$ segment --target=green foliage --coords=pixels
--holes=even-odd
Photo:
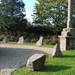
[[[26,31],[30,33],[34,33],[38,35],[46,35],[51,34],[49,35],[54,34],[52,28],[51,28],[47,26],[38,26],[40,25],[36,26],[32,25],[33,26],[28,26],[28,28],[26,28]]]
[[[22,17],[23,15],[22,10],[24,9],[24,5],[25,5],[22,1],[18,0],[1,0],[0,9],[1,10],[0,13],[5,16],[11,16]]]
[[[24,29],[24,27],[26,27],[27,24],[26,23],[27,23],[26,19],[24,19],[24,18],[26,14],[22,13],[25,12],[24,6],[26,5],[23,2],[22,0],[1,0],[1,3],[0,3],[0,28],[1,30],[11,30],[12,31],[13,30],[14,31],[14,30],[17,31],[17,30],[20,30],[21,28],[22,27]],[[20,26],[23,25],[23,26]],[[24,25],[25,25],[25,26]]]
[[[34,7],[34,11],[33,15],[34,13],[33,17],[34,23],[37,23],[41,25],[46,25],[50,27],[51,28],[53,28],[54,33],[60,32],[64,26],[65,27],[66,27],[67,19],[67,0],[37,0],[37,4],[36,2]]]
[[[51,55],[48,55],[46,58],[45,67],[43,71],[37,71],[31,72],[27,70],[25,66],[22,67],[13,72],[12,75],[75,75],[75,50],[68,50],[70,51],[65,51],[63,52],[63,56],[60,58],[52,58]]]

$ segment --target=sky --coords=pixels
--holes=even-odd
[[[36,0],[23,0],[23,1],[25,4],[26,16],[27,19],[32,22],[32,18],[31,14],[33,14],[34,7]]]

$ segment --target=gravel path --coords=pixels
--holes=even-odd
[[[36,53],[42,53],[47,54],[51,54],[53,50],[52,48],[45,48],[33,46],[20,45],[16,45],[4,44],[0,44],[0,75],[11,75],[12,72],[16,69],[26,64],[28,58],[32,55]]]

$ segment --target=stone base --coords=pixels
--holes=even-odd
[[[64,28],[61,34],[61,36],[59,36],[60,40],[60,47],[61,51],[70,50],[71,50],[75,49],[75,28]]]
[[[75,49],[75,37],[71,36],[66,36],[68,37],[63,36],[59,36],[60,40],[60,47],[61,51],[70,50],[71,50]]]
[[[75,36],[75,28],[63,28],[63,31],[61,32],[61,36]]]

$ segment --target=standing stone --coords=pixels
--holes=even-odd
[[[36,43],[37,46],[39,46],[43,45],[43,37],[42,35]]]
[[[67,28],[72,28],[72,0],[68,0],[68,19],[67,24]]]
[[[60,45],[58,43],[54,46],[54,50],[52,54],[52,57],[61,57],[62,55],[62,53],[60,49]]]
[[[70,50],[71,50],[75,49],[75,28],[72,28],[72,1],[74,0],[68,0],[68,15],[67,28],[64,28],[62,32],[61,31],[61,36],[59,36],[60,40],[60,45],[61,51]]]
[[[18,44],[23,44],[24,43],[24,39],[23,36],[21,36],[18,41]]]
[[[8,42],[8,41],[7,37],[4,37],[2,41],[3,44],[4,42],[4,44]]]
[[[45,54],[37,54],[39,53],[32,55],[27,61],[26,68],[30,71],[34,71],[43,70],[44,69],[45,59]]]

